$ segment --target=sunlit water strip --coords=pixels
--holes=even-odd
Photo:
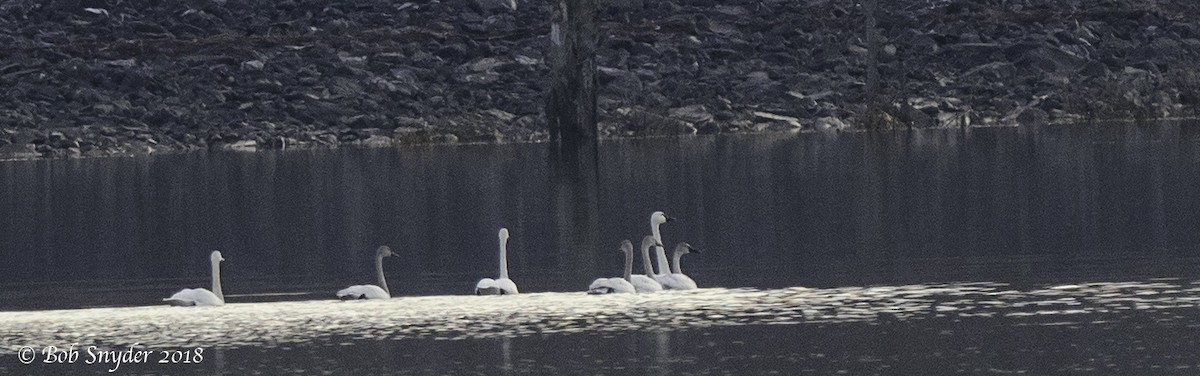
[[[136,344],[158,348],[213,347],[271,347],[328,339],[373,340],[413,338],[428,339],[455,339],[544,334],[644,330],[673,330],[712,326],[868,322],[879,320],[917,320],[929,318],[989,317],[1012,320],[1014,325],[1069,323],[1080,314],[1113,314],[1118,320],[1123,311],[1165,311],[1164,320],[1170,320],[1170,310],[1196,307],[1200,302],[1200,282],[1156,280],[1145,282],[1104,282],[1053,286],[1021,291],[1004,284],[989,282],[867,287],[758,289],[706,289],[630,295],[589,296],[582,293],[535,293],[512,296],[447,296],[401,297],[380,301],[316,301],[231,304],[221,307],[177,307],[159,306],[41,311],[0,312],[0,352],[14,353],[23,345],[79,345],[118,348]]]

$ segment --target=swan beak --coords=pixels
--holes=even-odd
[[[675,220],[677,218],[665,215],[664,214],[665,220],[666,222],[670,222]]]
[[[689,247],[690,252],[698,254],[700,254],[702,253],[701,249],[696,248],[692,247]]]

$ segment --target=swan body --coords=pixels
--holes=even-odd
[[[354,285],[341,290],[337,291],[336,295],[343,300],[368,299],[388,299],[391,297],[389,292],[375,285]]]
[[[698,288],[695,282],[688,276],[681,274],[670,274],[663,276],[662,285],[664,289],[675,290],[686,290]]]
[[[202,288],[196,288],[192,289],[184,289],[174,294],[169,298],[165,298],[162,300],[173,306],[220,306],[224,304],[223,299],[209,290]]]
[[[587,293],[592,294],[627,293],[636,293],[637,291],[634,285],[630,282],[632,269],[633,255],[633,248],[632,244],[628,239],[622,242],[620,250],[625,253],[625,264],[623,277],[619,278],[600,278],[593,281],[589,286]]]
[[[689,244],[685,242],[681,242],[676,246],[673,257],[674,263],[671,268],[671,274],[665,275],[662,281],[663,287],[667,289],[682,290],[694,289],[698,288],[697,284],[689,277],[681,271],[680,263],[680,259],[682,255],[690,253],[702,253],[699,249],[693,247]]]
[[[162,300],[173,306],[220,306],[224,305],[224,299],[221,286],[220,277],[220,269],[219,265],[224,259],[219,251],[213,251],[210,255],[210,260],[212,275],[212,291],[201,288],[188,289],[184,289]]]
[[[637,274],[639,275],[632,275],[630,282],[635,288],[637,292],[653,292],[662,291],[664,288],[662,284],[654,279],[645,275]]]
[[[688,276],[683,274],[673,274],[670,276],[673,280],[672,285],[672,289],[681,290],[698,289],[697,283]]]
[[[519,292],[517,286],[511,279],[505,278],[498,279],[484,278],[476,284],[476,295],[499,295],[518,294]]]
[[[336,292],[336,296],[340,299],[345,300],[370,299],[387,299],[391,298],[384,274],[382,261],[384,257],[395,256],[395,254],[390,247],[385,245],[378,248],[375,261],[378,285],[356,285],[345,288]]]
[[[635,288],[637,292],[655,292],[663,290],[661,283],[652,278],[654,274],[651,267],[651,260],[649,254],[649,249],[654,246],[660,246],[662,245],[652,234],[643,238],[641,249],[642,261],[645,274],[637,274],[631,276],[630,281]]]
[[[498,233],[499,241],[499,255],[500,259],[499,278],[496,279],[486,278],[481,279],[477,284],[475,290],[475,295],[508,295],[519,294],[519,291],[515,283],[508,277],[507,260],[507,242],[510,234],[506,228],[501,228]]]
[[[587,293],[594,295],[616,293],[636,293],[636,287],[628,281],[622,278],[598,278],[590,284]]]

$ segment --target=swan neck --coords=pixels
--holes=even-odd
[[[499,255],[500,261],[499,272],[499,276],[501,279],[505,279],[509,278],[508,274],[507,259],[507,239],[501,238],[500,242]]]
[[[672,273],[677,274],[683,274],[680,267],[680,261],[682,254],[681,252],[675,252],[673,256],[673,263],[671,267]]]
[[[633,255],[632,250],[628,250],[625,252],[625,261],[623,277],[626,281],[631,281],[632,268],[633,260]]]
[[[218,259],[211,261],[212,281],[212,291],[218,298],[223,304],[224,298],[221,284],[220,273],[220,268]]]
[[[659,246],[654,246],[657,260],[656,269],[656,274],[666,274],[668,269],[668,261],[663,247]],[[652,223],[652,234],[659,244],[662,244],[662,241],[659,227],[660,223]]]
[[[640,248],[643,261],[644,273],[648,276],[653,275],[651,263],[651,259],[649,253],[650,246],[644,246]]]
[[[390,291],[386,282],[385,277],[383,270],[383,255],[377,255],[375,262],[376,266],[377,276],[379,286],[386,292],[390,295]]]

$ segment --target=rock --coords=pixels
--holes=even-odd
[[[735,88],[739,94],[760,97],[767,97],[776,96],[782,94],[785,90],[782,84],[770,78],[769,73],[762,71],[757,71],[746,75],[745,80],[735,85]]]
[[[700,104],[699,104],[669,109],[669,114],[671,117],[691,123],[696,124],[707,122],[713,120],[713,114],[709,113],[705,106]]]
[[[898,51],[896,45],[892,44],[888,44],[883,46],[882,50],[883,54],[882,53],[883,57],[890,58],[895,56]]]
[[[48,137],[45,143],[49,144],[51,147],[60,148],[64,148],[69,147],[67,137],[61,132],[57,131],[53,131],[48,133]]]
[[[478,13],[483,14],[489,14],[499,12],[515,11],[518,7],[517,0],[468,0],[467,2],[470,7]]]
[[[744,7],[735,5],[717,5],[712,8],[716,12],[726,16],[739,17],[747,15],[749,13]]]
[[[644,0],[607,0],[606,2],[610,12],[622,12],[643,10],[645,6]]]
[[[487,57],[485,58],[478,59],[470,63],[462,65],[462,68],[473,72],[484,72],[491,71],[506,64],[504,61],[493,57]]]
[[[99,155],[155,150],[219,149],[244,140],[256,142],[256,148],[330,147],[388,137],[397,143],[427,142],[453,133],[459,142],[544,140],[547,135],[542,111],[548,68],[544,25],[555,4],[526,1],[518,12],[508,0],[459,0],[388,3],[218,0],[173,6],[156,2],[49,2],[37,9],[35,2],[23,0],[6,5],[0,19],[0,38],[16,52],[0,63],[7,99],[0,106],[0,144],[40,144],[44,156]],[[927,7],[884,5],[878,66],[882,94],[895,105],[887,107],[888,124],[991,125],[1041,118],[1036,112],[1011,112],[1030,98],[1049,92],[1073,96],[1034,106],[1057,117],[1083,112],[1102,118],[1185,116],[1200,111],[1200,78],[1192,71],[1200,48],[1200,23],[1179,15],[1200,13],[1200,3],[1169,1],[1150,11],[1132,1],[1022,1],[1018,2],[942,1]],[[606,136],[795,129],[794,123],[832,129],[841,126],[830,119],[864,119],[866,74],[861,9],[853,4],[826,0],[705,0],[665,2],[614,0],[605,4],[617,13],[599,14],[604,35],[597,52],[600,120]],[[752,110],[790,119],[762,118]],[[643,120],[652,126],[628,125]]]
[[[799,128],[802,126],[798,118],[782,115],[775,114],[767,112],[759,111],[755,111],[751,113],[758,118],[772,120],[781,121],[786,123],[794,127]]]
[[[338,96],[360,96],[363,92],[363,88],[361,84],[349,78],[343,77],[336,77],[329,83],[329,89],[332,94]]]
[[[960,113],[942,112],[937,115],[938,127],[959,128],[971,126],[971,120],[969,114],[965,113]]]
[[[253,140],[243,140],[224,145],[224,150],[239,152],[254,152],[258,150],[258,143]]]
[[[1026,109],[1018,114],[1015,119],[1018,124],[1025,125],[1043,125],[1048,123],[1050,119],[1050,115],[1040,108],[1032,107]]]
[[[339,142],[338,136],[331,134],[325,133],[327,134],[321,134],[314,139],[320,143],[320,144],[325,146],[336,147]]]
[[[454,144],[459,142],[459,138],[457,135],[450,133],[444,134],[439,134],[432,137],[430,141],[440,143]]]
[[[363,146],[370,147],[390,147],[393,143],[392,139],[386,136],[378,135],[374,135],[363,140],[359,141]]]
[[[244,70],[261,70],[264,68],[265,64],[262,60],[251,60],[241,63],[241,68]]]
[[[37,158],[41,156],[41,152],[37,151],[37,146],[33,144],[9,144],[0,146],[0,160],[11,159],[24,159]]]
[[[1082,69],[1087,59],[1063,48],[1029,43],[1021,43],[1006,48],[1005,53],[1009,55],[1009,59],[1015,63],[1028,65],[1046,72],[1076,72]]]
[[[354,56],[347,52],[343,51],[337,54],[338,59],[341,63],[345,64],[354,65],[359,65],[364,64],[368,61],[366,56]]]
[[[642,80],[635,73],[625,70],[603,67],[599,67],[598,82],[604,92],[610,93],[618,97],[636,100],[643,95],[644,86]]]
[[[714,122],[709,122],[698,126],[696,134],[715,134],[721,131],[720,127]]]
[[[522,55],[518,55],[515,57],[515,61],[520,64],[528,66],[537,65],[541,62],[540,60]]]
[[[479,85],[486,85],[498,82],[501,78],[500,74],[492,72],[469,74],[464,76],[460,76],[459,79],[461,82]]]
[[[1084,77],[1101,78],[1108,77],[1111,73],[1111,72],[1107,65],[1098,61],[1088,61],[1079,73]]]
[[[908,98],[908,105],[914,109],[925,113],[931,115],[938,113],[939,107],[939,103],[933,99],[925,98]]]
[[[820,131],[834,131],[847,130],[851,127],[840,118],[834,117],[821,117],[816,120],[813,125],[813,128]]]
[[[638,109],[627,108],[623,111],[625,120],[625,129],[631,135],[675,135],[692,132],[688,128],[694,129],[691,125],[683,121],[663,116],[653,113]]]
[[[491,109],[484,111],[484,113],[492,116],[501,121],[506,123],[514,120],[516,115],[497,109]]]

